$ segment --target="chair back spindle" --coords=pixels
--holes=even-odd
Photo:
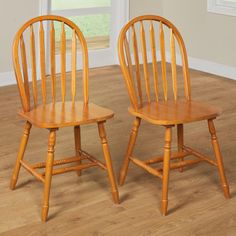
[[[125,25],[121,31],[118,44],[120,65],[126,82],[132,106],[134,109],[138,109],[145,102],[150,103],[154,101],[164,100],[165,101],[172,99],[176,101],[180,96],[178,83],[180,83],[177,67],[177,49],[180,54],[180,57],[182,61],[182,67],[183,73],[181,78],[183,78],[184,95],[185,99],[190,100],[191,96],[188,63],[186,50],[183,39],[175,26],[170,22],[164,18],[159,16],[146,15],[135,18]],[[167,72],[167,66],[170,65],[166,62],[170,62],[171,70],[171,77]],[[148,65],[151,60],[151,67]],[[160,62],[160,69],[159,66],[158,59]],[[173,89],[169,89],[171,85]]]
[[[135,64],[136,72],[135,70],[136,74],[137,83],[139,98],[140,96],[140,101],[142,104],[142,91],[141,78],[140,71],[139,58],[138,54],[137,39],[136,32],[133,24],[132,27],[132,35],[133,49]]]
[[[156,48],[155,33],[153,23],[151,20],[150,27],[150,41],[151,45],[152,59],[152,63],[153,61],[152,66],[153,72],[154,86],[156,101],[160,100],[159,99],[158,82],[158,69],[157,65]]]
[[[34,108],[37,107],[38,101],[37,81],[37,77],[36,62],[35,42],[35,36],[33,27],[31,24],[30,29],[30,52],[31,60],[32,78],[32,86],[33,94]]]
[[[141,22],[140,33],[141,41],[142,57],[143,61],[144,75],[145,85],[147,98],[148,100],[149,103],[150,101],[150,89],[149,76],[148,63],[147,58],[146,41],[144,26],[142,20]]]
[[[21,36],[20,41],[21,57],[23,68],[22,68],[23,70],[24,84],[25,92],[28,99],[30,96],[29,86],[28,77],[28,72],[27,63],[26,52],[24,40],[23,36]]]
[[[45,55],[45,40],[44,29],[42,21],[40,21],[39,39],[40,41],[40,73],[41,83],[42,89],[41,87],[42,93],[42,99],[44,105],[46,102],[46,72]]]
[[[23,109],[26,112],[42,104],[53,103],[59,100],[66,102],[66,81],[71,80],[71,101],[75,102],[77,98],[77,84],[82,85],[83,97],[84,104],[88,104],[88,53],[86,41],[80,29],[71,21],[63,17],[57,16],[50,15],[37,17],[25,23],[16,34],[13,47],[13,62],[18,86]],[[66,73],[67,71],[66,60],[69,53],[71,53],[71,78]],[[81,60],[82,64],[82,83],[77,82],[78,78],[77,69]],[[57,78],[60,79],[61,93],[61,97],[56,91]],[[56,53],[57,39],[60,41],[59,47],[60,47],[58,56]],[[67,44],[69,40],[71,43],[71,51],[67,53]],[[78,43],[81,48],[81,54],[77,53]],[[47,75],[47,62],[49,62],[49,71],[50,75]],[[59,65],[57,65],[57,57],[59,57]],[[59,32],[56,36],[56,27]],[[60,70],[60,75],[55,74]],[[49,46],[47,51],[47,42]],[[40,84],[42,88],[38,88]],[[27,61],[28,54],[29,56]]]
[[[61,91],[62,99],[63,103],[65,101],[66,91],[66,36],[64,23],[62,21],[61,28]]]
[[[54,22],[51,21],[50,26],[50,49],[51,73],[51,88],[52,102],[55,102],[56,100],[56,57],[55,50],[56,52],[55,43],[55,33]]]

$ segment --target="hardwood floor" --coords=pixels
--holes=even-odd
[[[16,86],[0,87],[0,94],[0,141],[0,236],[22,235],[27,236],[91,235],[95,236],[112,235],[134,236],[139,235],[145,236],[154,235],[162,236],[169,235],[181,236],[196,235],[232,236],[236,235],[236,105],[236,81],[230,80],[196,71],[191,71],[191,79],[193,98],[200,101],[207,101],[213,105],[218,105],[223,108],[223,115],[215,122],[224,160],[225,168],[229,183],[232,197],[230,200],[225,200],[221,189],[217,170],[211,166],[204,163],[187,168],[181,174],[178,170],[171,171],[169,190],[169,215],[163,217],[160,212],[161,186],[161,181],[142,170],[131,164],[125,185],[119,189],[121,200],[120,206],[113,204],[110,194],[108,181],[104,173],[96,168],[83,171],[82,177],[78,177],[76,173],[70,173],[53,177],[50,202],[50,217],[48,223],[42,223],[40,219],[40,210],[43,191],[42,185],[21,168],[18,184],[15,192],[9,189],[10,176],[15,161],[23,125],[16,112],[20,109],[20,102]],[[90,70],[90,81],[89,85],[91,101],[100,105],[114,110],[115,118],[106,124],[114,168],[117,176],[125,153],[132,124],[132,118],[128,113],[127,109],[129,102],[128,97],[121,74],[118,66]],[[142,122],[134,154],[143,157],[151,156],[149,150],[153,150],[153,155],[163,153],[164,128]],[[198,122],[194,124],[186,125],[185,132],[186,143],[207,154],[212,155],[210,136],[208,132],[207,123]],[[33,127],[25,157],[30,162],[45,160],[47,147],[47,131]],[[102,159],[102,151],[100,145],[96,125],[82,127],[82,148]],[[57,158],[74,154],[73,128],[65,128],[58,132],[55,157]],[[176,147],[176,135],[174,135],[173,147]]]

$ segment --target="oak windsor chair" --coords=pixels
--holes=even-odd
[[[191,165],[199,162],[204,161],[218,168],[222,186],[226,198],[230,197],[229,189],[225,175],[222,158],[214,125],[213,120],[221,113],[220,109],[201,103],[191,100],[191,92],[187,54],[183,39],[175,26],[169,21],[159,16],[149,15],[145,15],[133,19],[124,26],[120,33],[118,44],[119,58],[121,67],[128,91],[131,104],[129,111],[135,118],[125,158],[120,173],[119,180],[119,184],[123,185],[127,174],[128,166],[130,161],[153,175],[162,179],[162,205],[161,210],[163,215],[167,215],[169,171],[171,169],[180,169],[181,172],[184,166]],[[133,151],[138,133],[139,126],[142,119],[150,123],[157,125],[161,125],[165,127],[165,134],[164,157],[154,157],[146,161],[142,161],[133,156]],[[184,135],[183,124],[207,119],[213,147],[215,153],[216,161],[212,160],[208,157],[189,147],[184,144]],[[181,56],[184,86],[184,98],[180,99],[177,77],[178,71],[176,66],[177,56],[177,48]],[[167,64],[166,41],[165,34],[169,34],[169,41],[171,69],[172,79],[167,77]],[[171,152],[172,128],[177,125],[178,152]],[[162,85],[161,83],[157,61],[159,59],[161,62],[161,69]],[[163,162],[162,168],[155,168],[150,165]],[[150,57],[152,62],[152,69],[149,70],[148,63],[148,57]],[[190,155],[196,156],[193,160],[183,159]],[[173,87],[172,88],[174,96],[170,97],[169,87]],[[159,46],[160,54],[158,57],[158,48],[156,38],[159,38]],[[174,159],[178,160],[178,162],[170,162]],[[149,46],[151,51],[146,51]],[[155,88],[151,92],[151,87]],[[149,34],[149,40],[146,39]],[[161,94],[161,86],[163,87]],[[159,28],[158,33],[156,28]]]
[[[26,121],[17,158],[10,185],[11,190],[15,188],[21,166],[22,166],[44,184],[44,189],[42,211],[42,220],[46,221],[48,216],[50,188],[52,175],[63,173],[70,171],[76,171],[79,176],[82,170],[90,167],[97,166],[108,172],[114,202],[119,204],[119,197],[116,182],[113,172],[111,159],[104,126],[106,120],[112,118],[114,115],[113,111],[98,106],[89,102],[88,91],[88,51],[85,39],[79,28],[71,21],[63,17],[50,15],[33,18],[22,26],[16,35],[13,47],[13,62],[23,110],[18,114]],[[32,125],[41,128],[49,129],[48,148],[46,162],[34,164],[27,164],[23,159],[24,154]],[[97,123],[105,160],[106,164],[101,162],[81,149],[80,125],[92,123]],[[54,160],[54,148],[56,140],[56,131],[60,128],[69,126],[74,127],[75,150],[75,156],[61,160]],[[61,26],[60,43],[60,74],[61,93],[57,95],[56,84],[56,66],[55,39],[55,22]],[[71,99],[66,102],[66,82],[67,78],[66,71],[67,66],[66,59],[66,46],[67,34],[66,30],[71,32],[71,76],[70,80],[71,86]],[[82,65],[83,101],[77,101],[76,95],[77,65],[79,61],[77,53],[77,44],[81,44]],[[51,78],[46,76],[46,56],[45,23],[49,28],[49,34],[50,48],[49,53]],[[40,80],[37,80],[37,71],[36,50],[37,42],[39,45],[39,60]],[[30,61],[32,70],[32,90],[29,82],[28,61]],[[75,165],[61,168],[52,168],[55,166],[62,165],[75,162]],[[37,41],[35,32],[37,27],[39,40]],[[24,34],[28,37],[28,44],[25,43]],[[41,173],[35,170],[45,168],[45,171]],[[47,88],[51,81],[50,92]],[[29,53],[29,58],[26,57]]]

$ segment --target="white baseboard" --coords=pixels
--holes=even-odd
[[[190,68],[198,70],[216,75],[224,77],[231,79],[236,80],[236,67],[233,67],[217,63],[205,60],[189,57],[189,66]]]
[[[9,85],[13,84],[17,84],[16,83],[15,75],[13,71],[8,72],[0,73],[0,87]]]
[[[201,71],[219,76],[225,77],[231,79],[236,80],[236,67],[233,67],[221,64],[206,60],[190,57],[188,57],[189,64],[189,68]],[[180,55],[177,55],[176,58],[176,63],[180,65],[181,65],[181,59]],[[170,53],[166,53],[166,57],[168,62],[170,62]]]
[[[236,67],[233,67],[213,62],[196,58],[190,57],[189,58],[189,68],[194,69],[205,72],[224,77],[231,79],[236,80]],[[16,83],[15,75],[13,71],[8,72],[0,73],[0,87],[9,85],[13,84],[17,84]],[[181,64],[181,59],[180,55],[177,55],[176,60],[176,64]],[[167,62],[170,62],[170,53],[166,52],[166,58]],[[151,62],[151,54],[152,53],[148,52],[148,61]],[[161,53],[157,52],[158,57],[160,58],[160,54]],[[91,63],[91,68],[95,66]],[[101,63],[101,66],[104,66],[104,63]],[[29,70],[29,74],[30,76],[30,72]]]
[[[16,84],[17,83],[16,80],[14,71],[10,71],[8,72],[0,73],[0,87]],[[32,73],[31,69],[28,70],[29,81],[31,81]]]
[[[236,67],[233,67],[221,64],[206,60],[196,58],[192,57],[188,57],[189,67],[191,69],[193,69],[223,77],[231,79],[236,80]],[[176,56],[176,64],[178,65],[182,65],[182,62],[181,57],[178,53]],[[150,64],[152,61],[152,56],[151,51],[148,51],[147,54],[147,59]],[[170,63],[171,61],[171,56],[169,52],[166,52],[166,61]],[[158,50],[156,54],[158,59],[161,58],[160,51]],[[139,58],[141,64],[142,62],[142,55],[143,54],[139,53]],[[132,56],[132,60],[134,60],[133,55]]]

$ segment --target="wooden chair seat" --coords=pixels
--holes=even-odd
[[[27,112],[22,111],[18,114],[27,120],[32,124],[38,127],[43,128],[56,128],[72,126],[76,126],[84,124],[95,123],[103,121],[113,117],[114,115],[113,111],[96,105],[92,103],[87,104],[89,105],[84,105],[84,103],[80,101],[73,102],[69,101],[70,102],[64,102],[51,103],[39,106],[34,109]]]
[[[147,103],[142,106],[136,111],[132,108],[129,108],[129,112],[133,115],[154,124],[163,125],[171,125],[187,123],[209,119],[216,118],[221,113],[221,109],[211,106],[207,105],[207,104],[194,101],[180,100],[174,101],[168,100],[170,101],[163,101]]]

